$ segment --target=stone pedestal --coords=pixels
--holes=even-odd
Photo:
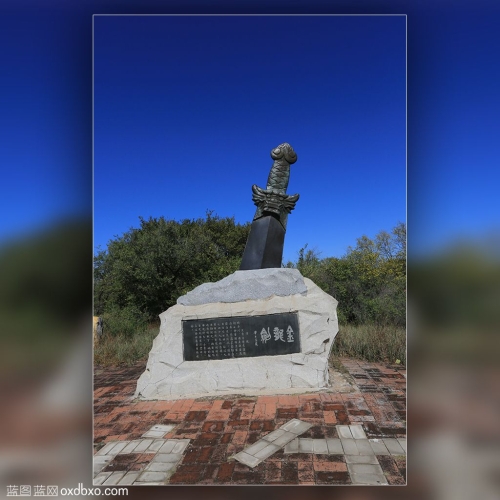
[[[249,271],[238,271],[218,282],[204,284],[179,299],[177,304],[160,315],[161,323],[160,333],[154,341],[145,372],[139,377],[135,397],[143,399],[176,399],[229,394],[272,394],[300,392],[328,387],[328,359],[338,328],[336,308],[338,302],[294,269],[262,269]],[[217,335],[217,325],[227,323],[240,337],[254,343],[259,355],[254,355],[252,350],[233,351],[226,336],[215,347],[218,359],[185,360],[185,340],[194,343],[195,328],[206,328]],[[287,342],[297,342],[297,352],[267,355],[265,349],[272,346],[268,353],[282,352]],[[287,331],[287,318],[297,315],[298,333],[296,324]],[[208,351],[199,349],[201,359],[215,353],[209,346]],[[259,326],[254,328],[249,327],[250,317],[255,317]],[[235,330],[240,317],[242,323]],[[213,333],[203,333],[208,338]],[[267,330],[261,326],[268,323]]]

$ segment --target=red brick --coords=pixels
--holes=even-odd
[[[212,410],[220,410],[225,402],[224,400],[214,400],[212,404]]]
[[[299,397],[295,395],[282,395],[278,397],[278,405],[283,406],[292,406],[297,407],[299,404]]]
[[[283,464],[282,465],[282,480],[283,484],[297,484],[299,480],[298,475],[297,464],[292,462],[288,462]]]
[[[248,427],[249,424],[249,420],[231,420],[227,422],[227,425],[231,427]]]
[[[211,420],[213,421],[218,420],[225,421],[228,419],[229,415],[229,410],[212,410],[214,409],[210,410],[207,416],[207,420]]]
[[[177,470],[170,478],[170,484],[195,484],[199,482],[202,473],[205,467],[204,465],[180,465]]]
[[[182,400],[183,402],[182,407],[181,405],[182,411],[186,411],[190,410],[190,409],[194,403],[194,399],[185,399],[187,400]]]
[[[315,484],[315,476],[314,471],[304,470],[298,470],[298,478],[299,484],[306,484],[311,485]]]
[[[222,432],[224,428],[224,422],[218,421],[205,421],[202,427],[202,432]]]
[[[351,481],[348,472],[328,471],[317,471],[316,474],[316,484],[351,484]]]
[[[167,418],[175,422],[179,422],[183,420],[184,420],[185,414],[187,413],[183,412],[175,412],[171,411],[167,414]]]
[[[170,411],[172,408],[174,404],[174,401],[159,401],[155,407],[156,410],[163,411]]]
[[[324,420],[325,424],[334,425],[337,423],[337,419],[334,412],[332,411],[324,411]]]
[[[307,394],[303,394],[298,396],[299,400],[301,404],[309,402],[315,402],[320,403],[321,401],[321,399],[319,395]]]
[[[242,445],[245,443],[247,436],[248,432],[244,430],[236,430],[232,439],[232,444],[235,445]]]
[[[276,414],[276,404],[268,403],[266,403],[266,407],[264,416],[263,417],[264,419],[268,419],[272,420],[275,418]]]
[[[340,472],[347,471],[347,466],[345,463],[335,462],[313,462],[313,466],[315,471],[317,472],[322,471],[331,471]]]
[[[248,418],[250,418],[259,419],[264,417],[266,413],[266,405],[264,404],[259,403],[255,405],[252,415],[253,416]]]
[[[265,420],[267,421],[263,421],[263,426],[262,430],[267,432],[269,431],[273,431],[275,428],[275,423],[271,420]]]
[[[194,443],[201,446],[206,445],[213,445],[217,444],[222,434],[218,433],[201,433],[196,439]]]
[[[216,478],[218,482],[229,482],[233,473],[235,464],[234,462],[229,462],[231,463],[225,463],[220,465]]]
[[[220,439],[220,443],[223,444],[228,444],[232,439],[234,433],[228,433],[230,432],[222,434],[222,438]]]
[[[297,466],[299,471],[313,471],[313,463],[310,461],[304,461],[300,460],[302,461],[297,461]]]
[[[188,411],[185,417],[186,422],[187,421],[193,421],[200,422],[204,421],[208,413],[207,411]]]
[[[213,447],[212,462],[215,463],[219,463],[224,462],[227,460],[228,456],[227,449],[227,445],[217,445]]]
[[[251,422],[249,429],[252,430],[261,430],[262,428],[263,422],[258,420],[255,420]]]
[[[213,401],[195,401],[191,407],[191,411],[197,411],[204,410],[208,411],[212,409],[213,403]]]
[[[213,484],[214,482],[215,477],[218,470],[218,465],[214,464],[208,464],[205,468],[204,472],[202,473],[202,477],[200,481],[200,484]]]
[[[204,463],[209,463],[215,449],[209,446],[207,447],[196,447],[198,448],[189,447],[182,460],[183,464]]]
[[[277,404],[278,400],[278,396],[259,396],[257,399],[257,404],[262,404],[260,403],[267,404]]]
[[[271,462],[266,464],[266,466],[264,475],[266,483],[279,483],[281,480],[281,476],[282,472],[281,468],[282,464],[279,462]]]

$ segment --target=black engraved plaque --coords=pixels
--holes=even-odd
[[[182,321],[184,361],[219,360],[234,358],[279,355],[301,352],[299,330],[298,316],[297,312],[254,316],[246,316]]]

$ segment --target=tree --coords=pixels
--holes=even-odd
[[[207,281],[217,281],[238,269],[249,232],[249,224],[243,225],[235,224],[234,218],[221,218],[208,211],[205,219],[176,221],[159,218],[140,219],[140,227],[131,229],[123,235],[109,242],[107,251],[99,251],[94,258],[95,300],[95,315],[112,310],[130,309],[149,320],[156,318],[158,314],[176,303],[177,298],[196,286]]]
[[[398,223],[391,233],[380,231],[373,240],[365,235],[357,239],[356,247],[349,247],[347,253],[341,258],[331,258],[320,259],[317,251],[307,250],[307,244],[299,251],[298,262],[294,265],[288,262],[287,267],[297,267],[303,275],[311,279],[320,287],[339,301],[338,312],[340,322],[357,324],[370,323],[387,323],[404,326],[406,319],[406,226],[402,223]]]

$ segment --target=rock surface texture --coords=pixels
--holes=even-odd
[[[251,271],[238,271],[218,282],[204,284],[179,299],[177,304],[160,315],[161,325],[160,332],[153,343],[146,369],[138,381],[135,397],[143,399],[173,399],[232,394],[268,394],[300,392],[328,387],[328,359],[338,328],[336,309],[337,301],[294,269],[263,269]],[[234,358],[218,360],[184,361],[182,325],[183,320],[252,316],[298,312],[301,352],[293,354]]]

